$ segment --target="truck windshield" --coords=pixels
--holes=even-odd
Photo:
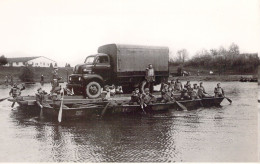
[[[89,56],[91,57],[87,57],[85,61],[86,64],[92,64],[94,61],[95,57],[93,56]]]

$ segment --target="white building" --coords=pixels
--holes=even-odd
[[[37,56],[35,57],[25,57],[11,58],[7,58],[8,63],[4,66],[11,66],[15,67],[28,66],[30,65],[34,67],[50,67],[51,63],[53,67],[54,66],[58,63],[48,58],[41,56]]]

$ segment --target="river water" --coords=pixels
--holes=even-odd
[[[60,124],[55,120],[40,118],[38,113],[32,114],[19,110],[16,105],[12,111],[11,102],[6,101],[0,102],[0,162],[133,162],[182,162],[245,162],[258,160],[258,115],[257,90],[257,83],[223,82],[222,86],[225,90],[226,96],[233,100],[232,106],[226,99],[221,103],[222,107],[202,108],[191,111],[170,111],[147,116],[148,115],[137,115],[111,116],[103,119],[99,118],[95,118],[87,120],[63,122]],[[27,85],[23,95],[34,94],[40,84]],[[7,97],[10,87],[0,86],[0,98]],[[205,82],[204,86],[209,93],[212,93],[216,82]],[[51,85],[44,85],[44,89],[49,90]]]

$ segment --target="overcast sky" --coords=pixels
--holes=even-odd
[[[185,48],[189,51],[190,56],[194,55],[197,51],[203,48],[207,49],[216,48],[223,46],[227,48],[233,42],[239,45],[241,52],[246,52],[251,53],[260,52],[260,0],[160,0],[52,0],[0,0],[0,54],[4,54],[7,57],[34,56],[45,56],[58,62],[59,66],[64,66],[66,62],[74,65],[82,62],[86,56],[97,52],[97,48],[102,45],[112,43],[169,46],[173,53],[180,49]]]

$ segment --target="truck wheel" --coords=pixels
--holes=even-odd
[[[99,97],[101,93],[101,85],[97,82],[93,81],[89,83],[86,85],[86,93],[87,97],[91,98],[91,99]]]

